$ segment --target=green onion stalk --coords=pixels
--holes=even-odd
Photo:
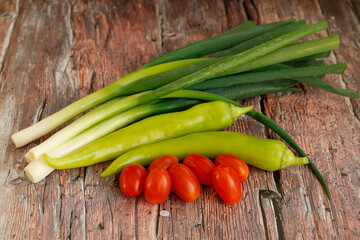
[[[73,103],[59,111],[33,125],[18,132],[12,135],[11,138],[16,147],[21,147],[47,134],[66,122],[78,115],[100,104],[120,95],[119,93],[123,87],[142,78],[154,75],[188,65],[209,60],[205,58],[203,59],[196,59],[184,60],[162,64],[157,66],[135,71],[125,76],[104,88],[81,99]]]

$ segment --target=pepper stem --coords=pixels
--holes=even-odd
[[[230,104],[230,110],[232,115],[234,119],[234,121],[239,117],[244,114],[253,110],[253,106],[252,105],[244,107],[239,107],[232,104]]]
[[[280,169],[286,167],[296,165],[304,165],[309,163],[309,159],[306,157],[299,157],[295,156],[291,150],[286,147],[284,151],[284,152],[281,164]]]

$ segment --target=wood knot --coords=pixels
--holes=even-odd
[[[8,182],[9,184],[13,185],[17,185],[21,183],[24,179],[20,177],[13,179]]]

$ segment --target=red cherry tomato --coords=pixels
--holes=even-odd
[[[244,182],[247,178],[249,173],[249,169],[248,166],[243,160],[236,156],[231,154],[221,154],[223,155],[219,155],[215,160],[215,165],[225,164],[230,166],[234,168],[234,169],[238,175],[240,180],[240,182]]]
[[[181,199],[186,202],[189,202],[194,200],[199,196],[200,192],[200,185],[198,180],[194,173],[187,167],[184,165],[180,164],[176,164],[171,166],[170,165],[169,170],[168,169],[171,178],[171,182],[172,188],[176,195]]]
[[[200,184],[211,186],[211,175],[212,171],[215,166],[215,165],[211,160],[206,157],[202,155],[196,154],[189,154],[183,161],[183,165],[184,165],[191,169],[191,170],[196,176],[199,181]]]
[[[144,184],[147,174],[147,172],[145,168],[139,164],[133,164],[126,166],[121,173],[119,180],[119,184],[122,191],[126,196],[134,197],[139,195],[141,194],[143,190]]]
[[[164,155],[166,156],[162,156],[153,161],[148,168],[148,173],[149,173],[153,170],[159,167],[163,168],[167,170],[169,166],[179,163],[179,162],[176,156],[170,155]]]
[[[144,194],[145,198],[149,203],[158,204],[163,203],[167,198],[171,190],[171,180],[169,174],[165,169],[161,168],[157,168],[155,169],[149,173],[145,181],[144,188]]]
[[[227,165],[218,165],[213,169],[212,176],[212,183],[216,191],[225,203],[231,204],[235,203],[239,201],[241,197],[241,186],[238,175],[232,167]]]

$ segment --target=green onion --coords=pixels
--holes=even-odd
[[[341,74],[345,71],[346,65],[343,63],[333,64],[335,65],[323,66],[307,67],[293,68],[284,66],[283,68],[274,70],[270,70],[255,72],[238,74],[230,76],[223,77],[211,79],[189,87],[189,89],[198,90],[210,89],[212,88],[233,86],[238,84],[258,82],[267,81],[285,78],[303,77],[323,75],[331,73]]]
[[[273,69],[276,67],[272,64],[293,60],[297,58],[303,58],[307,56],[311,56],[315,57],[316,53],[322,53],[325,51],[339,47],[339,40],[337,36],[333,36],[331,37],[310,41],[303,43],[299,43],[284,47],[284,48],[260,58],[252,62],[244,64],[241,68],[235,71],[223,74],[223,75],[227,75],[239,72],[247,71],[251,70],[256,71],[260,70]],[[209,61],[197,63],[152,76],[142,79],[138,82],[131,83],[123,87],[121,94],[128,95],[157,88],[193,73],[218,62],[224,61],[230,57],[228,56],[210,59]],[[291,64],[301,66],[309,64],[309,60],[303,60],[299,62],[294,62]],[[281,50],[281,54],[276,53]],[[313,58],[310,62],[314,63]],[[272,63],[272,58],[275,61]]]
[[[224,76],[255,69],[271,65],[278,63],[284,62],[311,55],[321,52],[334,49],[339,47],[339,36],[329,36],[329,37],[292,44],[284,47],[278,50],[263,56],[262,57],[239,66],[233,68],[233,69],[225,71],[223,74],[218,74],[216,77]]]
[[[246,98],[250,98],[256,96],[263,95],[268,93],[285,91],[289,91],[290,88],[299,82],[294,80],[288,79],[284,79],[282,80],[277,80],[261,82],[244,84],[236,85],[228,87],[222,88],[216,88],[205,90],[207,92],[226,97],[234,100],[238,100]],[[294,88],[290,90],[295,91],[300,89],[295,90]]]
[[[292,32],[271,40],[251,49],[228,58],[196,72],[186,76],[173,82],[151,91],[140,96],[138,98],[140,104],[150,101],[175,91],[179,90],[208,79],[220,76],[224,76],[231,73],[259,68],[258,64],[262,66],[270,65],[277,62],[280,59],[290,59],[295,54],[292,52],[286,52],[282,51],[282,48],[287,48],[286,45],[301,38],[309,35],[318,31],[324,30],[328,26],[326,22],[320,22],[320,23],[304,27]],[[307,42],[296,44],[299,45],[301,44],[307,47],[304,54],[298,54],[300,57],[315,53],[312,51],[318,47],[323,49],[323,47],[317,45],[317,41],[315,44],[304,44]],[[267,57],[267,56],[273,51],[277,58],[269,63]],[[334,44],[328,44],[333,48]],[[281,54],[277,54],[277,52],[281,52]],[[311,42],[314,43],[315,39]],[[260,61],[254,61],[258,59]],[[312,52],[310,49],[311,45]],[[329,46],[324,47],[328,48]]]
[[[249,74],[250,78],[247,80],[242,80],[241,74],[226,77],[226,81],[220,87],[224,87],[240,83],[261,81],[277,79],[282,77],[286,78],[285,77],[287,70],[292,79],[312,85],[324,90],[343,96],[354,98],[358,98],[358,92],[334,87],[320,79],[320,78],[316,76],[320,76],[331,73],[337,74],[341,74],[345,71],[346,67],[346,63],[340,63],[332,65],[326,66],[324,65],[323,61],[311,61],[307,60],[305,61],[298,62],[298,64],[311,64],[315,67],[294,68],[281,64],[273,65],[271,66],[276,66],[276,70],[271,71],[264,68],[267,71],[258,72]],[[207,87],[206,83],[214,80],[209,80],[197,85],[205,84],[201,87],[197,88],[201,90],[208,88]],[[219,87],[220,84],[216,85],[214,81],[208,85]],[[269,73],[261,77],[261,73],[266,73],[264,72],[268,72]],[[279,74],[275,77],[276,73],[283,73],[284,75]],[[300,73],[299,69],[303,69],[303,73]],[[189,88],[194,89],[196,85]],[[239,78],[239,81],[234,79]],[[318,71],[314,70],[318,68]],[[293,71],[294,74],[290,74]]]
[[[138,80],[147,76],[155,75],[164,72],[184,66],[199,62],[208,61],[208,59],[192,59],[188,60],[183,60],[175,62],[167,63],[149,68],[132,72],[106,87],[79,100],[73,103],[59,111],[29,127],[22,130],[12,135],[11,138],[16,147],[21,147],[32,141],[45,135],[76,116],[90,109],[95,106],[119,95],[118,93],[125,85]]]
[[[332,51],[325,51],[323,52],[322,52],[308,56],[296,59],[297,60],[293,60],[294,62],[306,60],[309,60],[321,58],[325,58],[329,57],[329,56],[331,52]]]
[[[285,25],[291,22],[295,22],[295,20],[286,20],[288,21],[283,21],[261,25],[254,27],[253,25],[244,28],[241,24],[237,29],[233,29],[223,34],[210,38],[205,39],[185,46],[177,49],[155,59],[142,66],[141,68],[144,68],[156,65],[161,63],[190,58],[195,58],[199,57],[218,51],[224,50],[234,46],[244,41],[248,40],[266,32],[273,30],[277,28]]]
[[[131,83],[121,89],[121,95],[130,95],[145,91],[152,90],[181,78],[186,76],[194,72],[198,71],[215,63],[220,61],[220,58],[216,59],[209,58],[208,61],[206,61],[178,68],[171,71],[166,72],[144,78],[137,82]]]
[[[320,66],[324,66],[326,65],[324,60],[307,59],[309,60],[295,61],[284,62],[280,65],[284,65],[297,68],[298,67],[311,67]],[[283,67],[284,66],[280,67],[283,68]]]
[[[222,34],[232,34],[232,33],[245,31],[252,28],[256,27],[256,25],[252,20],[248,20],[250,21],[247,21],[243,23],[238,26],[228,30],[229,31],[227,31]],[[205,38],[204,40],[200,40],[199,42],[206,43]],[[183,48],[185,48],[184,46]],[[176,60],[178,60],[177,58]]]
[[[231,51],[231,55],[225,53],[223,57],[210,58],[209,61],[202,62],[196,63],[182,67],[169,71],[155,75],[143,78],[139,81],[131,83],[121,89],[121,95],[129,95],[137,93],[154,89],[174,81],[211,65],[217,62],[219,62],[229,57],[234,54],[240,53],[247,49],[271,39],[275,37],[283,35],[291,31],[299,28],[304,25],[304,21],[299,22],[290,22],[279,27],[274,30],[267,32],[265,35],[261,35],[260,38],[253,38],[235,47]],[[247,35],[248,38],[251,35]]]
[[[220,52],[212,56],[213,57],[220,57],[227,56],[242,52],[256,46],[272,39],[280,36],[295,30],[306,25],[306,21],[301,21],[297,22],[291,22],[287,24],[268,32],[237,45],[233,47]]]

